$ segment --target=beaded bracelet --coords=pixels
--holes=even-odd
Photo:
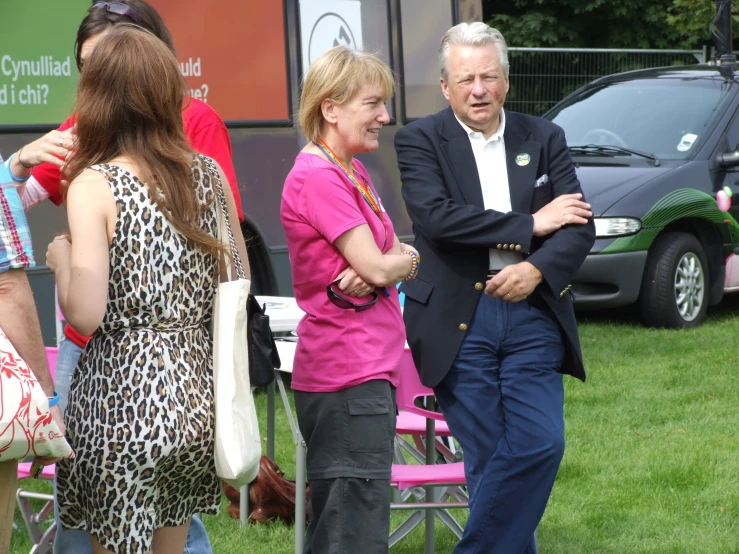
[[[414,251],[410,250],[402,251],[402,254],[407,255],[411,257],[411,269],[407,276],[402,281],[408,281],[412,280],[416,278],[418,274],[420,263],[420,256]]]
[[[31,172],[24,178],[19,178],[14,175],[11,168],[11,163],[12,159],[17,155],[14,152],[9,158],[7,164],[8,173],[13,181],[20,183],[26,182],[30,178],[33,173],[33,167],[30,168]],[[19,158],[19,162],[23,167],[27,167],[21,163]]]

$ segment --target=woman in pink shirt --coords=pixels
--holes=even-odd
[[[375,554],[388,552],[390,477],[396,414],[395,389],[406,336],[395,283],[416,276],[420,259],[414,248],[400,243],[367,171],[354,156],[378,149],[378,130],[390,120],[385,105],[395,86],[390,69],[377,56],[339,46],[328,51],[313,63],[305,80],[298,119],[309,142],[299,155],[285,183],[280,212],[291,261],[294,292],[298,304],[306,313],[298,327],[299,336],[292,381],[300,430],[308,446],[307,471],[311,489],[310,524],[306,539],[306,552]]]

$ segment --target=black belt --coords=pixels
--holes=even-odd
[[[489,279],[500,273],[501,270],[499,269],[491,269],[488,271],[487,278]]]

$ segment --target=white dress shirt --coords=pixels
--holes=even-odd
[[[468,135],[474,155],[481,185],[484,206],[485,210],[492,210],[503,213],[511,212],[511,201],[508,180],[504,139],[505,123],[505,112],[501,109],[499,128],[489,139],[485,139],[482,133],[475,131],[466,125],[455,115],[458,121]],[[522,255],[518,252],[502,251],[492,247],[489,251],[489,269],[496,270],[523,261]]]

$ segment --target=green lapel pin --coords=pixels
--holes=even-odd
[[[528,165],[531,159],[530,155],[527,153],[521,153],[516,156],[515,160],[516,164],[520,166],[524,166]]]

